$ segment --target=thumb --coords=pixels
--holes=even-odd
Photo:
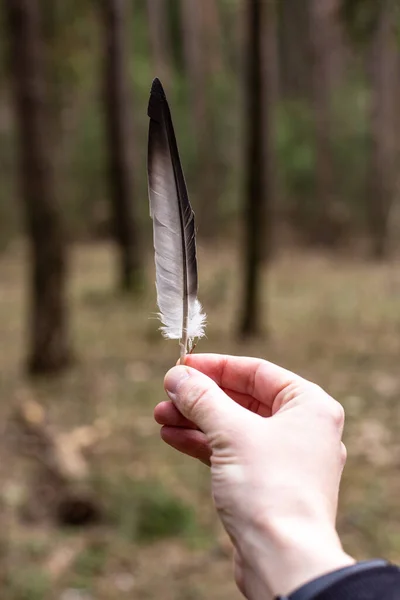
[[[211,435],[215,432],[231,428],[244,420],[246,411],[223,392],[219,386],[210,378],[202,373],[190,367],[184,366],[176,366],[169,370],[165,377],[164,386],[168,395],[181,414],[192,422],[207,435]]]

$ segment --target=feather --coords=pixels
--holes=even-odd
[[[161,331],[165,338],[180,340],[182,363],[187,352],[191,351],[194,338],[199,338],[204,335],[205,317],[197,297],[198,285],[194,213],[190,204],[180,160],[169,107],[163,88],[159,80],[155,79],[152,85],[147,113],[150,118],[148,144],[148,188],[150,207],[150,215],[153,221],[153,237],[155,254],[157,302],[160,311],[158,315],[162,323]]]

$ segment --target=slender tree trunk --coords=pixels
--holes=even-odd
[[[333,221],[334,199],[334,170],[332,144],[332,78],[334,63],[332,59],[336,50],[332,34],[333,23],[332,16],[332,9],[337,0],[311,0],[310,7],[311,11],[312,59],[313,91],[314,103],[315,127],[316,166],[315,175],[315,207],[313,223],[311,229],[312,242],[323,246],[332,247],[336,241],[335,229]]]
[[[138,229],[133,209],[134,188],[132,175],[133,165],[133,156],[131,142],[131,127],[128,70],[127,59],[127,38],[128,0],[100,0],[104,28],[104,103],[108,148],[110,195],[115,239],[119,252],[119,286],[122,291],[140,291],[142,279],[141,259],[138,236]]]
[[[346,43],[345,32],[341,15],[341,0],[329,0],[330,8],[329,18],[330,22],[330,38],[329,43],[331,48],[330,63],[331,83],[333,88],[335,89],[343,84],[345,74],[349,64],[350,64],[351,53]]]
[[[204,127],[203,133],[199,131],[199,158],[200,162],[199,181],[200,199],[204,209],[199,215],[199,224],[205,237],[212,238],[218,236],[220,229],[219,211],[220,205],[219,200],[224,187],[226,171],[223,157],[227,156],[226,138],[224,126],[224,115],[219,113],[214,109],[219,99],[217,95],[217,88],[219,80],[224,69],[224,63],[222,49],[222,41],[217,0],[203,0],[201,4],[202,42],[201,54],[204,65],[205,104]]]
[[[245,262],[244,267],[244,283],[241,316],[239,324],[239,334],[242,338],[262,334],[261,269],[265,253],[264,248],[265,240],[270,239],[265,228],[269,197],[268,192],[269,181],[268,174],[270,166],[268,162],[267,141],[268,111],[269,107],[265,73],[263,78],[263,45],[264,23],[266,3],[258,0],[249,0],[246,18],[247,22],[247,60],[245,81],[247,102],[245,115],[247,130],[246,163],[245,236],[243,253]]]
[[[204,51],[207,53],[207,57],[208,71],[217,76],[221,74],[224,68],[221,45],[221,41],[222,35],[220,17],[217,0],[202,0],[202,6],[204,26],[205,30],[207,33],[207,37]]]
[[[188,77],[191,102],[191,118],[196,146],[197,158],[196,195],[199,200],[200,209],[197,213],[200,235],[207,238],[212,238],[218,230],[218,192],[216,166],[219,159],[218,146],[215,133],[215,124],[211,110],[209,101],[212,97],[213,77],[210,59],[209,61],[210,50],[207,46],[208,42],[208,37],[205,26],[205,11],[207,6],[197,0],[181,0],[182,28],[186,68]]]
[[[170,40],[168,34],[169,30],[167,25],[168,21],[167,11],[168,7],[166,0],[147,0],[147,8],[149,28],[150,43],[152,55],[153,63],[155,70],[154,76],[158,76],[167,90],[171,82],[171,55]]]
[[[397,140],[398,86],[398,75],[400,71],[399,51],[397,46],[392,16],[392,0],[384,0],[381,5],[381,11],[372,42],[371,49],[370,69],[371,91],[371,149],[367,196],[368,204],[368,214],[371,237],[371,255],[378,260],[385,258],[388,252],[388,233],[390,212],[395,195],[398,144]]]
[[[204,48],[202,9],[201,4],[196,0],[181,0],[182,29],[184,53],[189,86],[190,97],[191,101],[192,121],[195,130],[197,134],[204,126],[206,110],[205,79],[205,63],[202,52]]]
[[[60,0],[40,0],[41,4],[43,17],[42,22],[43,41],[45,48],[45,62],[44,66],[45,70],[47,107],[49,113],[49,117],[51,141],[54,146],[53,150],[59,154],[62,146],[59,142],[63,135],[62,119],[64,95],[66,91],[61,76],[63,67],[59,58],[58,44],[63,32],[62,31],[60,15]]]
[[[278,2],[279,22],[280,72],[280,87],[283,99],[312,99],[312,80],[309,66],[310,62],[310,31],[309,8],[310,0],[286,0]]]
[[[66,281],[66,260],[63,228],[57,205],[52,160],[52,150],[49,140],[49,126],[46,109],[43,47],[38,0],[5,0],[5,4],[10,40],[10,63],[13,80],[15,113],[19,139],[20,170],[21,190],[31,251],[30,296],[30,346],[28,360],[28,368],[31,373],[47,373],[60,371],[70,363],[70,354],[67,336],[67,313],[65,293]]]
[[[265,204],[265,233],[263,243],[263,256],[266,261],[272,256],[274,244],[274,236],[271,224],[277,222],[278,217],[280,190],[280,182],[278,178],[278,166],[276,160],[276,135],[277,109],[280,95],[279,78],[278,37],[278,5],[276,0],[266,0],[263,13],[264,22],[263,47],[263,78],[264,102],[268,104],[265,109],[264,127],[266,163],[265,167],[266,179],[265,183],[267,200]]]
[[[52,162],[55,179],[59,188],[63,190],[64,197],[70,197],[72,193],[72,184],[70,175],[67,171],[68,154],[66,141],[71,133],[71,123],[65,123],[65,107],[71,99],[71,87],[65,79],[64,56],[60,51],[63,46],[63,37],[68,24],[64,22],[61,8],[63,0],[40,0],[42,19],[42,26],[45,62],[44,64],[46,85],[47,121],[49,125],[49,142],[52,148]],[[75,96],[73,106],[78,104]]]

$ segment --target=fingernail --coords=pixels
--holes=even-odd
[[[190,376],[188,370],[183,366],[176,366],[171,369],[166,375],[164,382],[165,389],[169,397],[173,400],[176,398],[176,394],[178,389],[182,382]]]

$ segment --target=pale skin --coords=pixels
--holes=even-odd
[[[355,563],[354,559],[344,552],[335,528],[340,479],[347,455],[341,440],[344,422],[342,406],[317,386],[282,368],[261,359],[210,354],[187,355],[185,365],[172,368],[165,377],[165,388],[170,400],[162,402],[155,407],[155,420],[162,425],[161,436],[164,441],[179,451],[197,459],[210,466],[213,498],[220,518],[235,547],[235,580],[243,595],[250,600],[271,599],[278,595],[289,594],[305,583],[325,573]]]

